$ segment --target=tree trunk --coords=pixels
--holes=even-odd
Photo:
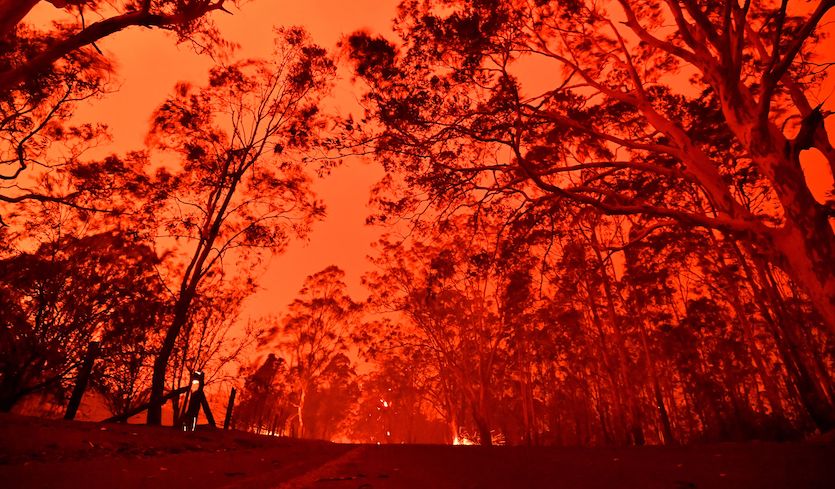
[[[639,320],[639,325],[641,336],[641,341],[644,352],[644,356],[647,369],[652,385],[655,402],[662,428],[662,442],[666,445],[673,445],[677,444],[675,437],[674,437],[668,413],[666,408],[661,390],[656,367],[652,357],[651,357],[645,323]]]
[[[786,298],[778,286],[772,270],[764,266],[765,275],[767,279],[767,285],[771,295],[777,299],[777,306],[776,310],[784,328],[790,328],[790,339],[794,342],[795,348],[802,352],[802,358],[807,368],[812,375],[822,394],[831,405],[835,405],[835,396],[833,392],[832,380],[828,369],[823,363],[819,355],[820,351],[811,328],[803,327],[806,323],[800,323],[795,315],[791,314],[786,307]],[[798,297],[795,283],[789,283],[793,294],[791,298],[795,301],[804,301]],[[824,334],[828,336],[829,331],[825,330]]]
[[[487,368],[483,366],[481,368],[481,383],[478,400],[474,410],[474,419],[479,430],[480,442],[481,446],[492,446],[492,434],[490,417],[491,399],[490,392],[488,387],[489,383],[489,372]]]
[[[780,396],[779,390],[776,384],[760,349],[756,343],[755,332],[741,301],[741,292],[733,279],[727,281],[728,291],[728,299],[736,314],[744,335],[744,340],[756,368],[757,373],[763,385],[764,391],[772,412],[782,425],[787,421]],[[736,256],[736,261],[740,263],[744,269],[748,265],[740,262],[746,259],[735,243],[731,240],[730,245]],[[725,255],[721,251],[720,243],[716,240],[712,240],[718,253],[718,259],[725,266]],[[752,292],[756,287],[752,277],[746,273]]]
[[[523,443],[528,446],[532,446],[534,439],[533,430],[534,432],[534,414],[531,390],[530,369],[531,364],[528,353],[528,336],[526,324],[522,321],[517,321],[517,335],[518,339],[517,352],[517,365],[519,372],[519,383],[520,405],[522,413],[523,429]]]
[[[831,332],[835,335],[835,233],[831,224],[828,209],[815,200],[808,187],[799,159],[800,152],[812,146],[812,141],[788,140],[774,123],[760,117],[760,107],[750,92],[736,81],[726,80],[719,67],[703,67],[714,88],[718,92],[722,110],[729,128],[743,145],[758,168],[769,181],[783,209],[782,227],[769,232],[757,232],[758,236],[752,236],[752,245],[768,256],[803,288]],[[801,133],[809,121],[803,119]],[[806,128],[815,132],[818,126]]]
[[[473,419],[476,425],[479,435],[479,444],[482,446],[492,446],[492,435],[490,425],[483,412],[483,408],[479,406],[473,406]]]
[[[835,427],[835,413],[832,406],[822,397],[822,393],[815,388],[820,386],[812,379],[794,344],[792,338],[791,325],[786,325],[786,318],[779,313],[779,303],[781,299],[768,283],[766,266],[761,260],[753,260],[763,287],[754,287],[755,298],[767,323],[771,328],[773,337],[787,373],[800,398],[802,404],[817,427],[824,432]],[[768,307],[769,302],[773,304],[777,318]],[[750,277],[751,271],[746,262],[742,263]]]
[[[162,411],[165,386],[165,378],[168,362],[173,352],[177,337],[187,321],[188,311],[193,294],[187,289],[176,302],[174,317],[171,324],[167,330],[160,350],[154,362],[150,398],[150,405],[147,416],[147,425],[162,425]]]
[[[298,430],[297,434],[298,438],[304,438],[304,426],[303,413],[305,405],[307,388],[303,386],[300,390],[300,395],[299,402],[297,408]]]
[[[479,432],[480,442],[480,446],[492,446],[492,435],[490,427],[484,420],[480,419],[480,417],[476,417],[476,424]]]
[[[818,212],[811,215],[803,216],[800,224],[788,223],[779,231],[775,231],[773,241],[776,249],[780,254],[780,260],[776,263],[804,289],[821,318],[828,327],[830,334],[835,335],[835,237],[830,224],[823,213]],[[792,211],[800,212],[799,208]],[[820,207],[816,202],[814,207]]]
[[[627,354],[627,347],[623,333],[620,318],[617,313],[615,303],[613,285],[609,276],[608,267],[600,251],[601,247],[596,235],[595,224],[590,231],[592,245],[596,258],[606,300],[607,312],[612,329],[618,358],[618,364],[622,387],[626,394],[628,432],[632,443],[637,446],[643,446],[645,442],[641,420],[641,415],[636,388],[629,376],[629,366]]]
[[[448,420],[447,425],[451,439],[451,443],[456,445],[459,441],[459,429],[457,421],[452,417]]]

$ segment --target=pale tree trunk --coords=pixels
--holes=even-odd
[[[777,300],[775,311],[781,319],[781,325],[789,329],[787,334],[795,348],[801,352],[803,361],[809,371],[814,377],[822,395],[835,407],[835,397],[828,369],[823,363],[818,354],[819,350],[817,343],[809,329],[797,327],[797,321],[792,321],[793,315],[787,308],[787,299],[781,290],[771,269],[764,267],[766,282],[769,292]],[[799,294],[795,284],[791,283],[792,298],[797,302]]]
[[[444,396],[447,409],[447,416],[448,414],[447,424],[450,431],[450,444],[456,444],[459,440],[459,433],[460,427],[457,414],[457,407],[453,401],[452,397],[448,391],[448,387],[444,386]]]
[[[676,445],[677,442],[673,432],[668,412],[666,407],[661,389],[656,366],[650,352],[647,332],[645,322],[638,319],[641,337],[641,342],[644,353],[644,357],[653,390],[657,410],[662,430],[663,444],[668,445]]]
[[[594,381],[597,394],[593,401],[589,401],[588,406],[593,408],[598,420],[604,445],[609,446],[615,444],[617,435],[616,428],[612,426],[615,422],[608,413],[607,407],[603,399],[603,393],[607,391],[604,387],[602,381],[603,375],[598,376],[594,376],[595,382]],[[614,406],[620,416],[623,410],[618,388],[614,384],[611,389],[616,391]],[[587,417],[586,430],[586,437],[582,444],[586,445],[592,430],[590,417]]]
[[[835,236],[827,219],[822,213],[811,212],[805,215],[800,209],[796,208],[790,211],[795,217],[796,222],[787,222],[784,228],[774,233],[773,241],[778,257],[777,264],[794,280],[802,287],[831,333],[835,334]]]
[[[450,444],[456,444],[459,439],[459,425],[456,406],[449,382],[449,370],[445,367],[444,362],[439,353],[436,358],[439,371],[439,376],[441,387],[440,395],[442,400],[441,410],[445,410],[445,418],[450,437]]]
[[[524,444],[528,446],[536,444],[534,410],[531,390],[530,369],[530,362],[526,355],[519,354],[518,365],[520,378],[519,382],[520,396],[520,403],[521,407],[524,433],[523,438]],[[527,344],[524,344],[522,348],[527,349]]]
[[[765,393],[773,414],[782,422],[785,420],[784,411],[777,387],[768,371],[767,365],[755,340],[753,328],[737,297],[731,299],[732,306],[736,314],[743,331],[744,341],[752,358],[759,378],[763,385]]]
[[[308,386],[302,386],[300,390],[300,395],[299,402],[297,406],[298,432],[297,434],[298,438],[304,438],[304,421],[303,412],[305,407],[306,397]]]
[[[608,352],[608,343],[607,334],[603,327],[603,321],[597,309],[597,305],[592,295],[587,291],[587,303],[591,316],[591,322],[596,326],[602,363],[610,384],[610,389],[604,389],[598,382],[598,398],[597,409],[603,431],[608,444],[614,441],[615,437],[626,432],[628,428],[625,419],[625,410],[623,397],[623,386],[618,376],[618,371]],[[616,420],[612,420],[607,432],[607,419],[605,407],[603,403],[603,392],[610,392],[612,397],[614,412],[612,418],[617,417],[620,421],[619,426],[615,425]],[[620,442],[625,444],[627,435],[626,434]],[[591,290],[588,284],[586,289]]]
[[[450,416],[450,418],[447,423],[447,426],[449,430],[450,439],[452,444],[455,444],[458,440],[458,435],[459,429],[457,421],[454,416]]]
[[[483,368],[481,377],[481,385],[479,389],[479,394],[477,402],[474,407],[474,420],[479,431],[480,443],[483,446],[492,446],[492,434],[490,418],[490,394],[488,386],[489,378],[489,373]]]
[[[835,232],[830,221],[830,209],[815,200],[808,187],[799,159],[800,151],[814,146],[814,140],[805,141],[799,136],[794,140],[787,139],[781,130],[763,114],[763,101],[756,102],[747,87],[727,78],[727,74],[717,67],[708,67],[703,70],[719,96],[722,111],[730,129],[746,150],[760,171],[769,181],[783,209],[783,222],[780,228],[765,232],[759,232],[752,244],[768,256],[802,287],[831,332],[835,334]],[[820,128],[819,122],[806,119],[801,127],[801,133],[808,131],[815,136]]]

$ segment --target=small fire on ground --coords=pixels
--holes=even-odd
[[[455,436],[453,440],[453,445],[475,445],[476,443],[472,440],[468,438],[464,437]]]

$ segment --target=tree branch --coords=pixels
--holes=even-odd
[[[134,11],[119,15],[91,24],[77,33],[51,46],[45,51],[21,65],[6,71],[0,74],[0,93],[7,93],[23,81],[47,69],[58,60],[71,52],[93,43],[105,37],[130,27],[137,26],[152,28],[163,28],[186,24],[216,10],[225,10],[223,6],[224,0],[217,0],[213,3],[207,2],[175,14],[157,14],[146,10]]]

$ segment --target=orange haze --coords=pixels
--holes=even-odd
[[[328,207],[328,218],[316,225],[308,243],[293,242],[286,254],[272,258],[259,281],[262,289],[249,299],[241,322],[269,314],[281,314],[284,306],[292,300],[306,276],[333,264],[345,269],[350,292],[357,298],[364,296],[359,277],[368,266],[365,258],[370,244],[381,232],[365,225],[369,187],[383,175],[379,166],[355,158],[348,161],[330,176],[316,182],[315,189]],[[151,112],[166,96],[177,81],[188,80],[201,84],[213,61],[207,57],[195,54],[189,45],[176,46],[171,36],[158,31],[135,29],[111,36],[100,42],[99,47],[118,65],[116,92],[79,110],[77,115],[80,120],[102,120],[110,126],[115,141],[102,150],[117,153],[142,147]],[[342,35],[361,29],[390,36],[397,0],[309,0],[298,2],[259,0],[246,3],[232,15],[221,14],[214,16],[225,38],[241,45],[238,56],[247,57],[266,56],[271,52],[274,25],[302,25],[308,29],[318,44],[334,50]],[[827,190],[832,188],[832,178],[821,159],[808,158],[805,162],[810,186],[818,199],[823,201]],[[351,86],[349,70],[343,66],[334,98],[335,106],[356,110],[359,88]],[[518,74],[529,82],[528,89],[548,85],[547,71],[523,62],[517,66]],[[828,99],[828,109],[835,109],[832,78],[818,92],[810,94],[812,102]],[[31,15],[30,20],[37,22],[54,14],[55,9],[45,1]],[[832,61],[835,43],[831,37],[821,47],[822,61]],[[820,25],[835,20],[831,12]]]

